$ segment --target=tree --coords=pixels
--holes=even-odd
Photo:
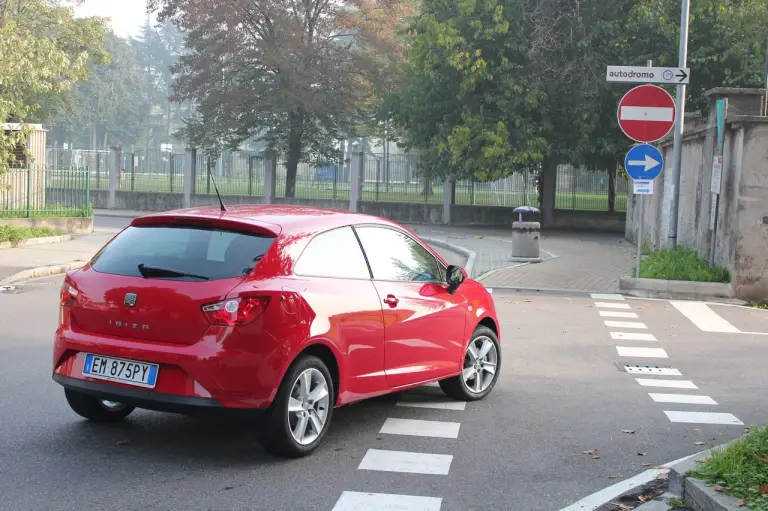
[[[72,92],[72,106],[57,119],[55,133],[62,132],[71,137],[89,133],[91,149],[103,148],[107,149],[109,144],[128,145],[134,144],[142,134],[149,103],[146,91],[146,77],[138,66],[134,49],[124,40],[111,32],[106,35],[104,44],[109,56],[109,65],[93,66],[93,72],[89,79],[76,85]]]
[[[88,62],[103,63],[108,59],[101,45],[105,30],[105,20],[98,18],[74,19],[72,8],[63,6],[54,1],[34,0],[0,0],[0,99],[0,121],[17,122],[22,124],[21,131],[10,131],[0,130],[0,174],[8,170],[14,149],[24,144],[29,131],[28,122],[45,122],[68,105],[70,91],[74,84],[87,78],[90,73]]]
[[[188,0],[150,0],[150,7],[160,10],[160,20],[172,19],[186,34],[186,52],[175,69],[174,99],[195,101],[198,114],[190,120],[185,132],[196,145],[213,140],[224,147],[234,148],[253,138],[264,141],[270,150],[286,154],[286,196],[294,197],[297,167],[300,161],[339,161],[338,139],[363,122],[366,105],[372,100],[376,80],[381,79],[376,57],[392,46],[391,34],[406,21],[407,5],[399,0],[356,0],[343,3],[327,0],[235,0],[217,3]],[[195,137],[205,131],[205,141]]]

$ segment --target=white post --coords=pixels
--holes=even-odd
[[[276,191],[277,167],[277,157],[276,153],[267,153],[264,157],[265,168],[264,183],[264,204],[273,204]]]
[[[116,200],[116,193],[119,188],[120,182],[122,158],[122,147],[110,147],[109,162],[109,166],[108,170],[109,174],[109,184],[108,207],[110,209],[114,209],[117,207]]]
[[[195,186],[197,162],[197,148],[186,148],[185,157],[183,170],[184,174],[183,187],[183,207],[188,208],[192,207],[192,197],[195,192]]]
[[[351,154],[350,171],[350,197],[349,212],[358,212],[358,204],[362,198],[361,195],[363,178],[364,162],[364,154],[361,152]]]
[[[446,177],[443,183],[443,224],[450,224],[451,208],[453,196],[453,177]]]

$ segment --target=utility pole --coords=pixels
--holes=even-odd
[[[676,108],[678,117],[674,128],[673,151],[673,159],[670,176],[671,186],[670,211],[668,241],[668,247],[673,248],[677,245],[678,221],[682,153],[682,141],[684,129],[686,84],[678,84],[676,91]],[[681,12],[680,39],[678,65],[681,69],[687,67],[687,55],[690,0],[681,0]]]

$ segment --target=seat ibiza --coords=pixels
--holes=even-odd
[[[467,278],[463,269],[451,266],[407,229],[384,219],[338,211],[286,206],[242,206],[223,211],[219,208],[179,210],[137,218],[105,246],[84,268],[67,274],[61,290],[59,324],[55,337],[52,378],[64,387],[67,401],[76,414],[99,423],[122,420],[136,408],[183,413],[199,408],[260,411],[260,440],[266,449],[278,455],[303,456],[315,450],[329,429],[334,407],[436,381],[447,395],[458,400],[479,400],[490,393],[498,379],[501,363],[499,327],[492,298],[483,286]]]

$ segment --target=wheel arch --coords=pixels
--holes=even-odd
[[[306,355],[315,356],[324,362],[330,373],[334,389],[334,406],[338,403],[339,397],[341,390],[341,379],[339,363],[339,355],[335,349],[330,345],[319,340],[306,344],[302,349],[293,359],[284,372],[284,375],[293,364],[302,357]]]

